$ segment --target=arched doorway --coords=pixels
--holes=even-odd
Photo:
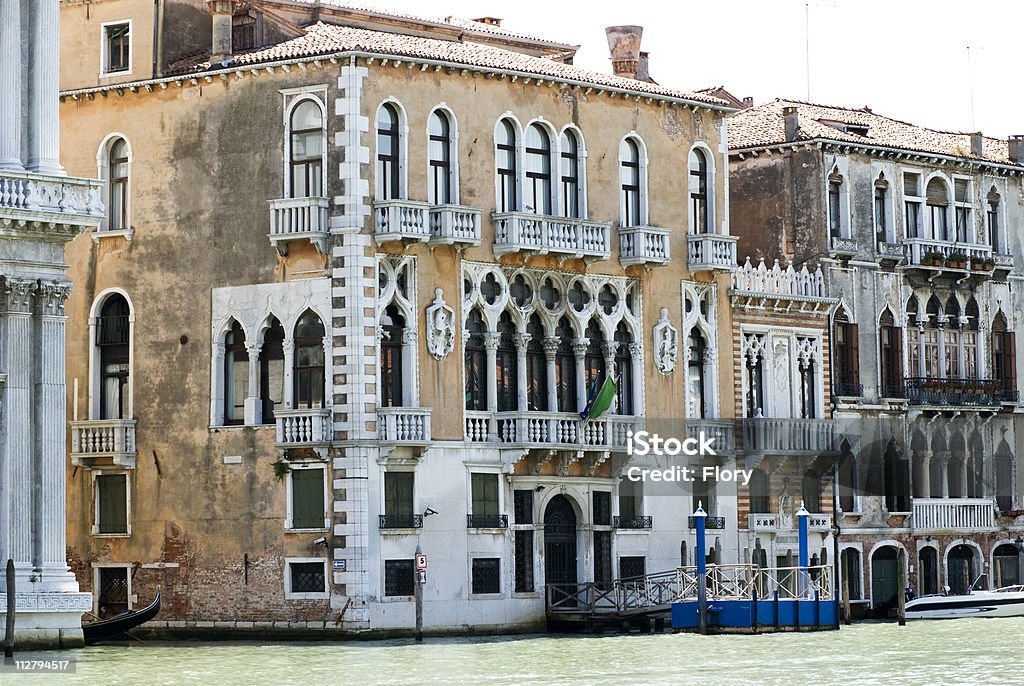
[[[993,553],[993,583],[995,588],[999,588],[1021,584],[1020,553],[1016,544],[1012,543],[1004,543],[997,546]]]
[[[977,575],[977,570],[975,558],[975,552],[973,548],[964,544],[959,544],[952,548],[947,554],[947,584],[952,595],[959,595],[968,593]]]
[[[546,505],[544,517],[545,563],[545,584],[577,584],[577,519],[575,511],[569,499],[563,495],[557,495]]]
[[[888,545],[879,548],[872,554],[871,563],[871,575],[872,607],[877,611],[884,612],[895,605],[896,595],[899,589],[897,556],[899,552],[895,546]]]

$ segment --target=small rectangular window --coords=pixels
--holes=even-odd
[[[499,510],[498,497],[499,474],[484,474],[476,473],[471,475],[472,498],[471,511],[473,515],[496,516]]]
[[[384,595],[388,597],[410,596],[414,594],[415,579],[414,574],[414,560],[385,560],[385,568]]]
[[[640,486],[639,482],[624,478],[619,483],[619,514],[620,520],[631,520],[637,518],[641,515],[640,506]]]
[[[477,558],[472,560],[472,593],[477,594],[495,594],[500,593],[500,558]]]
[[[620,578],[623,579],[642,577],[646,575],[645,566],[645,557],[641,556],[624,556],[620,558]]]
[[[319,594],[327,593],[325,563],[320,561],[313,562],[289,562],[289,594],[306,594],[310,593]]]
[[[128,567],[100,567],[97,571],[97,583],[98,589],[97,593],[98,617],[102,619],[118,615],[130,609],[128,581]]]
[[[100,534],[128,534],[127,481],[127,474],[106,474],[96,476],[95,482],[96,512],[96,532]]]
[[[325,470],[320,467],[310,469],[294,469],[290,472],[291,486],[291,529],[325,529]]]
[[[384,506],[385,528],[410,528],[415,526],[414,507],[414,474],[410,472],[387,472],[384,476],[384,489],[385,501]]]
[[[104,73],[108,74],[128,71],[130,67],[130,23],[121,23],[104,26]]]

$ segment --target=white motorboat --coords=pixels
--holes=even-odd
[[[1024,585],[1014,585],[991,591],[973,591],[963,595],[934,595],[924,596],[907,602],[905,606],[906,619],[945,619],[965,617],[1001,617],[1024,616]]]

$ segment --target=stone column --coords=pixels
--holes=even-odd
[[[333,375],[333,348],[330,336],[326,334],[323,340],[324,360],[324,382],[325,386],[324,397],[324,406],[328,407],[332,405],[332,391],[334,382]]]
[[[943,452],[940,456],[940,460],[942,483],[942,498],[949,498],[949,468],[950,452]]]
[[[517,354],[517,407],[519,411],[524,412],[528,410],[528,384],[532,381],[528,378],[527,369],[527,347],[532,337],[530,334],[520,333],[514,337],[514,342]]]
[[[921,498],[930,498],[931,476],[931,463],[932,455],[931,451],[920,451],[919,454],[921,458],[923,479],[920,485]]]
[[[59,50],[59,11],[58,0],[36,0],[37,13],[32,20],[30,59],[28,74],[31,118],[29,122],[30,138],[28,166],[33,171],[48,174],[63,174],[59,161]]]
[[[500,336],[495,332],[485,332],[484,340],[487,374],[486,378],[487,410],[489,414],[488,421],[488,433],[492,436],[497,436],[497,419],[494,415],[497,410],[496,363],[496,350]]]
[[[247,341],[245,345],[248,356],[249,366],[248,394],[244,402],[244,422],[248,425],[257,425],[261,423],[262,408],[259,396],[258,374],[259,370],[259,355],[262,343],[254,341]]]
[[[633,409],[633,414],[639,416],[644,414],[643,371],[643,344],[638,342],[629,343],[629,350],[632,362],[632,388],[634,408]]]
[[[283,404],[285,409],[293,409],[296,407],[294,393],[294,362],[295,344],[294,339],[289,335],[287,335],[282,344],[284,359],[283,390]]]
[[[556,357],[559,344],[559,339],[555,337],[546,337],[543,341],[543,346],[547,364],[546,366],[547,378],[548,411],[553,412],[557,410],[557,388]]]
[[[585,338],[580,338],[573,342],[573,350],[575,358],[576,374],[577,408],[577,412],[581,412],[585,408],[587,401],[586,367],[585,362],[585,357],[587,349],[589,345],[589,339]]]
[[[417,369],[416,365],[417,331],[407,328],[402,331],[402,355],[403,383],[408,392],[408,397],[403,397],[403,406],[410,407],[418,407],[419,403]]]
[[[4,0],[0,5],[0,91],[3,95],[0,99],[0,122],[4,122],[0,129],[0,169],[21,169],[23,165],[21,155],[22,115],[21,84],[23,76],[21,65],[21,48],[23,41],[19,0]]]
[[[225,423],[226,419],[224,408],[228,390],[227,385],[228,381],[224,369],[226,352],[223,337],[218,340],[214,340],[211,351],[213,376],[216,381],[213,385],[211,396],[211,421],[213,425],[220,425]]]

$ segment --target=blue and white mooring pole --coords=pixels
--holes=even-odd
[[[696,557],[698,601],[698,616],[699,630],[701,634],[706,634],[708,625],[707,616],[706,561],[707,548],[706,550],[705,521],[707,515],[702,506],[702,502],[698,500],[698,507],[693,514],[696,533]]]
[[[806,594],[808,585],[809,562],[808,545],[808,527],[810,514],[801,500],[801,508],[795,513],[798,519],[799,553],[799,593],[802,598]]]

